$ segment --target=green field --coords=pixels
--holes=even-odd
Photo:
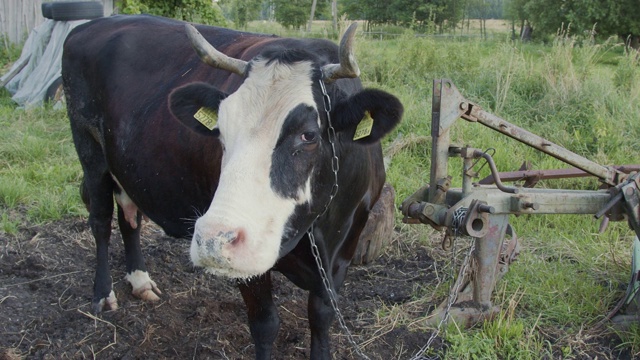
[[[406,107],[403,122],[383,143],[386,154],[391,160],[387,178],[396,189],[398,203],[429,181],[430,131],[432,81],[439,78],[450,78],[464,96],[496,115],[603,165],[640,164],[640,71],[638,54],[627,52],[615,38],[605,42],[569,35],[560,36],[551,44],[525,44],[510,41],[508,35],[498,33],[489,39],[418,37],[408,32],[389,40],[358,39],[356,52],[365,86],[380,88],[397,95]],[[590,216],[530,216],[511,218],[523,245],[521,255],[496,288],[494,302],[502,307],[503,313],[496,319],[466,331],[451,325],[444,336],[449,344],[445,359],[489,359],[592,358],[598,354],[594,343],[610,343],[632,356],[640,355],[640,331],[636,328],[622,332],[594,327],[623,294],[630,271],[630,250],[634,235],[625,222],[612,223],[604,234],[597,233],[599,224]],[[17,109],[4,89],[0,93],[0,231],[8,235],[15,234],[23,223],[43,224],[71,216],[86,215],[77,190],[81,177],[64,110],[54,110],[51,106],[29,111]],[[479,125],[459,121],[453,129],[452,141],[478,148],[496,148],[495,158],[499,171],[516,171],[526,159],[537,169],[562,168],[566,165]],[[380,310],[380,322],[389,326],[406,325],[417,330],[425,326],[414,310],[438,297],[444,299],[449,283],[422,288],[412,304]],[[435,259],[449,256],[438,249],[440,236],[426,226],[401,224],[398,213],[399,241],[418,241],[433,249]],[[543,181],[538,187],[594,190],[600,185],[594,179]],[[16,49],[3,48],[0,66],[5,72],[18,55]],[[456,186],[460,186],[460,164],[452,160],[450,171]]]

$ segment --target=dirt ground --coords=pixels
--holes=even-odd
[[[161,301],[149,305],[131,296],[131,288],[124,280],[124,253],[119,231],[114,227],[110,250],[111,273],[120,308],[95,316],[89,313],[95,261],[93,240],[85,218],[73,218],[42,226],[23,226],[17,236],[0,235],[0,360],[87,358],[110,359],[250,359],[255,356],[244,305],[234,282],[206,274],[192,266],[188,257],[189,241],[169,238],[157,227],[147,223],[143,229],[143,250],[151,276],[162,290]],[[380,314],[396,305],[415,303],[415,290],[437,281],[433,266],[443,269],[443,264],[435,263],[427,249],[416,241],[405,241],[406,234],[396,233],[397,240],[373,264],[352,267],[340,295],[340,306],[348,326],[365,353],[372,359],[409,359],[424,345],[431,334],[429,330],[415,331],[380,320]],[[306,316],[306,293],[297,288],[281,275],[274,274],[274,293],[282,321],[273,355],[273,359],[307,359],[309,354],[309,335]],[[571,346],[581,354],[577,359],[629,359],[628,352],[615,350],[618,339],[595,336],[579,350],[574,342]],[[334,324],[331,335],[333,359],[357,359],[341,328]],[[562,358],[561,329],[548,336],[558,358]],[[432,345],[432,349],[441,353],[447,350],[439,336]],[[412,316],[418,319],[432,309],[420,307]]]
[[[145,223],[142,242],[149,272],[163,292],[160,303],[147,304],[133,297],[130,286],[124,279],[124,254],[120,236],[115,226],[110,249],[110,260],[119,309],[94,316],[90,312],[90,307],[95,259],[93,240],[85,218],[73,218],[44,226],[25,226],[17,236],[0,235],[0,359],[38,358],[51,359],[75,358],[128,359],[148,358],[249,359],[255,356],[244,305],[234,282],[206,274],[191,265],[188,256],[189,241],[169,238],[157,227]],[[410,358],[426,341],[430,333],[411,332],[401,326],[386,330],[377,325],[377,312],[383,307],[410,301],[415,286],[433,281],[433,273],[426,270],[432,262],[424,248],[408,249],[404,257],[384,255],[373,264],[352,268],[341,292],[340,306],[351,332],[359,343],[365,343],[364,352],[373,359]],[[310,341],[306,317],[306,292],[297,288],[280,274],[274,274],[275,297],[282,321],[273,356],[277,359],[308,359]],[[334,359],[351,359],[355,357],[344,333],[334,324],[331,336]],[[438,338],[433,347],[437,349],[443,345]]]

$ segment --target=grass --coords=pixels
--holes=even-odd
[[[14,105],[5,103],[0,108],[0,183],[0,207],[2,211],[0,226],[7,233],[14,233],[17,229],[16,223],[17,209],[21,209],[26,215],[25,221],[32,223],[44,223],[60,219],[66,216],[82,214],[84,208],[81,204],[78,189],[81,178],[81,171],[70,135],[65,110],[54,110],[49,107],[25,111],[16,109]],[[2,98],[7,99],[9,95],[3,89]]]
[[[356,52],[365,86],[381,88],[395,94],[402,100],[406,112],[402,124],[382,143],[391,161],[387,177],[396,189],[398,203],[429,181],[431,89],[433,78],[449,78],[467,98],[499,116],[601,164],[639,164],[640,71],[637,54],[626,52],[615,39],[597,43],[592,39],[562,34],[550,45],[511,43],[508,33],[495,32],[492,41],[464,38],[444,39],[418,36],[408,31],[390,40],[358,39]],[[640,332],[638,328],[616,333],[595,329],[595,325],[621,296],[629,276],[632,233],[625,222],[612,223],[605,234],[598,234],[598,225],[589,216],[555,215],[513,217],[511,221],[522,241],[523,249],[518,260],[497,286],[493,301],[503,309],[499,317],[469,330],[448,327],[446,359],[497,359],[592,358],[598,355],[588,344],[593,337],[613,336],[616,349],[632,356],[640,354]],[[22,222],[44,223],[85,213],[77,191],[81,173],[70,137],[65,112],[48,107],[26,111],[15,109],[6,92],[1,92],[0,100],[0,231],[10,234],[17,232]],[[433,256],[442,264],[437,283],[418,288],[413,303],[380,309],[377,315],[381,324],[404,325],[422,331],[424,309],[445,297],[448,290],[446,265],[451,256],[438,250],[438,235],[426,226],[398,224],[401,241],[418,241],[433,249]],[[535,169],[562,168],[564,164],[479,125],[459,121],[452,130],[452,141],[480,148],[496,148],[495,158],[499,171],[517,170],[523,161],[530,161]],[[596,189],[599,184],[592,179],[566,179],[540,183],[543,188]],[[269,23],[251,24],[248,29],[286,35],[291,34]],[[450,170],[455,186],[460,186],[460,162],[451,161]],[[17,58],[14,50],[0,54],[4,66]],[[327,34],[331,31],[327,25],[317,30]]]

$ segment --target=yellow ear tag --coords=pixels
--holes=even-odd
[[[356,140],[367,137],[371,134],[374,120],[373,119],[368,111],[365,111],[365,114],[363,118],[357,126],[353,139]]]
[[[216,125],[217,121],[217,112],[210,108],[205,107],[201,107],[194,115],[195,120],[196,119],[203,125],[211,131]]]

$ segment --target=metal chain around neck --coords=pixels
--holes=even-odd
[[[324,82],[321,78],[319,81],[322,92],[324,107],[327,118],[328,137],[332,152],[332,159],[331,163],[334,176],[334,183],[328,200],[322,212],[317,215],[307,233],[311,244],[311,250],[319,272],[324,288],[328,295],[330,302],[332,308],[338,321],[340,327],[347,337],[347,339],[354,349],[355,353],[362,358],[369,360],[369,357],[363,353],[358,344],[353,337],[349,329],[339,308],[337,298],[330,279],[322,263],[322,259],[313,232],[314,226],[319,217],[326,213],[330,204],[336,195],[338,190],[338,181],[339,161],[335,147],[336,137],[335,130],[332,124],[330,115],[331,107],[331,101],[325,86]]]
[[[430,357],[425,355],[425,352],[430,349],[432,343],[442,330],[442,326],[449,321],[451,307],[456,301],[460,288],[463,284],[463,278],[470,264],[471,257],[475,248],[475,238],[472,238],[472,242],[468,250],[457,278],[455,278],[456,248],[456,241],[460,227],[467,213],[467,208],[461,207],[454,211],[452,228],[453,236],[451,252],[451,262],[450,277],[452,284],[449,290],[447,304],[442,318],[438,324],[435,331],[431,335],[424,346],[418,350],[418,352],[409,360],[428,360],[437,359],[437,357]]]
[[[331,100],[326,90],[324,82],[321,77],[319,82],[322,93],[324,108],[327,119],[327,124],[328,140],[330,144],[332,153],[331,164],[332,170],[334,177],[334,182],[328,199],[324,209],[316,218],[314,221],[319,217],[325,214],[330,204],[338,192],[338,181],[339,161],[335,146],[337,139],[335,130],[332,124],[330,112],[331,112],[332,108]]]

